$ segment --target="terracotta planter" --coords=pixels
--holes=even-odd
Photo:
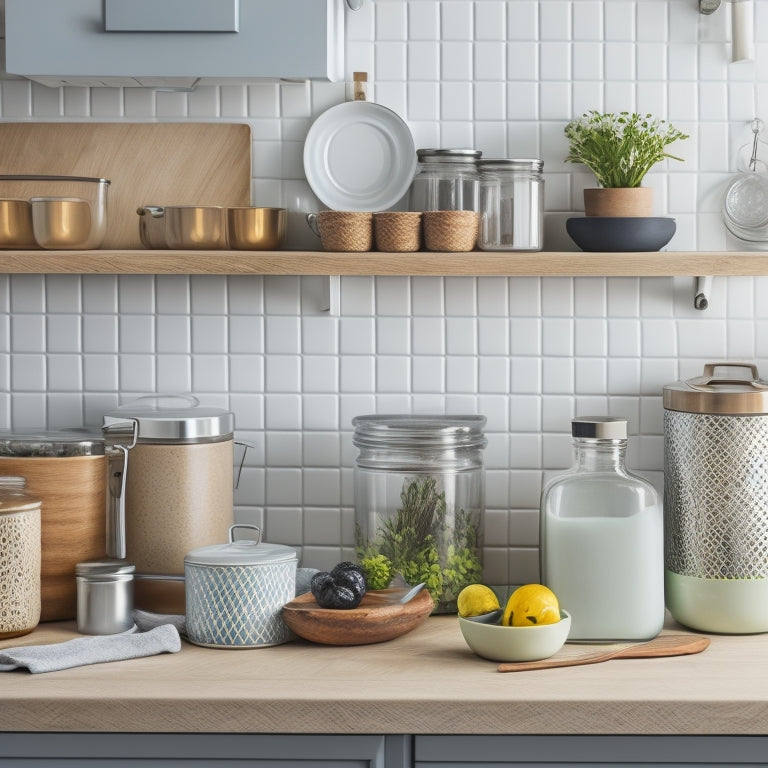
[[[648,217],[652,216],[653,200],[653,189],[649,187],[637,187],[633,188],[592,188],[584,189],[584,195],[585,215],[590,216],[613,217]]]

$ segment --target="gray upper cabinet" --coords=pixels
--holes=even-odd
[[[6,70],[52,87],[67,85],[191,88],[198,84],[221,84],[279,79],[343,80],[345,0],[129,0],[6,0]]]

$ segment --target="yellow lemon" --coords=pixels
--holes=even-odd
[[[554,593],[544,585],[538,584],[527,584],[516,589],[509,598],[504,611],[501,624],[505,626],[527,626],[557,623],[560,619],[559,601]]]
[[[492,612],[500,608],[500,604],[496,595],[489,587],[481,584],[473,584],[462,589],[457,598],[457,607],[459,616],[464,617],[470,617]]]

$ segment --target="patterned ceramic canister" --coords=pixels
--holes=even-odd
[[[186,627],[189,641],[200,646],[220,648],[250,648],[270,646],[286,642],[293,637],[282,619],[282,607],[295,597],[297,553],[289,547],[260,542],[261,530],[256,526],[237,524],[229,528],[229,543],[203,547],[190,551],[185,557]],[[234,540],[234,532],[238,528],[256,530],[258,539]]]
[[[41,613],[41,501],[24,491],[25,481],[22,477],[1,476],[0,481],[0,597],[0,639],[15,637],[29,633],[38,625]]]
[[[664,450],[665,592],[667,609],[679,623],[699,631],[733,634],[768,633],[768,468],[765,457],[768,452],[768,381],[759,378],[756,364],[733,361],[706,363],[703,375],[663,387],[665,446]]]

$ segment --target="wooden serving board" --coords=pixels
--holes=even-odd
[[[107,233],[101,248],[106,249],[137,249],[143,247],[139,235],[137,208],[146,205],[250,205],[251,131],[247,124],[211,123],[121,123],[0,123],[0,174],[37,174],[100,177],[110,179],[107,202]],[[0,180],[0,197],[28,197],[50,195],[83,196],[93,185],[35,181],[13,182]]]
[[[603,645],[567,644],[552,657],[538,661],[501,663],[498,667],[498,672],[515,672],[598,663],[612,659],[625,658],[654,658],[694,654],[705,650],[710,644],[709,638],[699,635],[672,633],[660,635],[650,641],[642,643],[620,643]]]
[[[282,616],[287,626],[298,636],[313,642],[329,645],[359,645],[383,642],[400,636],[413,629],[430,615],[435,607],[429,591],[424,589],[407,603],[393,602],[384,599],[390,590],[380,590],[366,593],[357,607],[345,610],[319,607],[312,593],[304,593],[282,607]],[[399,593],[403,590],[393,590]]]

